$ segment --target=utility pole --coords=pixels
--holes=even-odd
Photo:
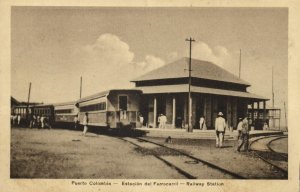
[[[29,105],[30,99],[31,87],[31,83],[30,81],[29,87],[28,98],[27,102],[26,115],[27,118],[25,119],[28,119],[29,111]]]
[[[80,100],[82,96],[82,75],[80,78]]]
[[[273,65],[272,67],[272,108],[274,108],[274,78],[273,75],[274,77],[273,72]]]
[[[288,131],[288,127],[286,113],[286,106],[284,101],[284,105],[285,119],[286,131]]]
[[[188,95],[188,126],[187,130],[188,132],[192,132],[193,131],[191,123],[192,110],[191,101],[191,70],[192,72],[191,65],[191,61],[192,63],[191,58],[192,46],[192,42],[196,41],[190,37],[189,39],[186,39],[186,41],[189,41],[190,45],[189,63],[189,70],[187,71],[189,71],[188,92],[189,90]]]
[[[242,55],[241,50],[240,48],[240,55],[239,68],[239,78],[241,78],[241,53]]]

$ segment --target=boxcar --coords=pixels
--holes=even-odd
[[[74,119],[78,114],[79,111],[77,107],[76,106],[76,102],[74,101],[75,102],[70,102],[54,104],[54,108],[55,124],[57,126],[62,126],[66,128],[73,128],[74,126]]]
[[[84,116],[86,112],[88,113],[89,125],[99,127],[118,128],[130,126],[131,127],[135,127],[138,120],[139,108],[141,92],[140,90],[128,89],[115,89],[98,93],[81,99],[76,103],[79,108],[79,118],[81,125]]]

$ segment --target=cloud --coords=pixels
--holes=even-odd
[[[174,51],[175,52],[170,52],[167,56],[167,58],[168,62],[172,62],[176,60],[177,58],[178,60],[178,55],[179,57],[178,52]]]
[[[141,62],[136,63],[137,66],[142,68],[142,69],[146,71],[150,71],[158,68],[163,66],[164,64],[165,66],[165,61],[160,58],[156,57],[152,55],[147,55],[145,58],[145,60]]]
[[[83,49],[84,54],[92,60],[96,60],[97,61],[99,65],[103,64],[107,64],[108,60],[110,65],[115,65],[120,66],[125,65],[133,61],[134,55],[129,49],[129,45],[123,41],[117,36],[112,34],[102,34],[96,41],[94,44],[85,46]]]
[[[103,34],[93,43],[85,46],[75,52],[74,57],[75,57],[74,62],[75,62],[74,67],[81,70],[74,70],[74,76],[82,76],[83,78],[84,95],[88,95],[103,90],[119,88],[130,88],[134,85],[129,81],[149,71],[160,67],[164,65],[165,61],[153,55],[146,55],[144,60],[136,62],[134,62],[134,53],[130,49],[129,45],[119,37],[113,34]]]
[[[228,50],[225,47],[221,46],[216,46],[212,48],[207,44],[203,42],[200,41],[193,44],[192,51],[192,57],[197,59],[209,61],[214,63],[222,67],[224,67],[225,63],[229,60],[230,60],[230,54]]]

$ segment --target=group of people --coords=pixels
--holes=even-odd
[[[88,127],[89,121],[88,112],[85,112],[85,114],[83,118],[82,125],[84,126],[83,129],[82,135],[85,136],[86,136],[87,130],[88,132]],[[80,121],[78,115],[80,114],[77,114],[74,118],[74,129],[77,130],[79,129],[79,125]]]
[[[247,116],[243,118],[239,118],[239,122],[237,127],[238,135],[238,144],[237,151],[240,152],[243,147],[243,151],[248,151],[249,141],[249,128]],[[224,117],[222,112],[220,112],[219,111],[218,116],[215,121],[216,141],[216,147],[218,147],[222,148],[223,146],[224,137],[227,125]]]
[[[32,115],[31,117],[30,115],[29,122],[30,123],[29,126],[31,128],[46,128],[51,129],[51,127],[50,122],[48,117],[44,115],[38,116],[40,115],[35,116],[37,115]]]
[[[15,126],[15,125],[20,126],[21,124],[21,118],[22,120],[20,113],[19,115],[15,114],[11,115],[11,124]]]
[[[160,114],[158,118],[159,128],[165,129],[166,127],[167,119],[166,115],[162,114]]]

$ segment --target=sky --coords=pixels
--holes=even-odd
[[[134,84],[130,80],[178,59],[189,56],[189,43],[184,40],[190,37],[196,40],[192,46],[192,58],[211,61],[238,76],[239,72],[240,49],[242,59],[241,78],[252,85],[247,91],[272,99],[272,67],[274,71],[274,83],[275,107],[283,108],[283,103],[288,103],[288,9],[284,8],[162,8],[75,7],[13,7],[11,17],[11,92],[12,96],[21,101],[27,101],[29,82],[32,82],[31,95],[31,101],[37,102],[52,103],[70,101],[79,99],[80,77],[83,77],[83,96],[87,96],[104,90],[118,88],[133,88]],[[272,106],[271,100],[266,104]]]

